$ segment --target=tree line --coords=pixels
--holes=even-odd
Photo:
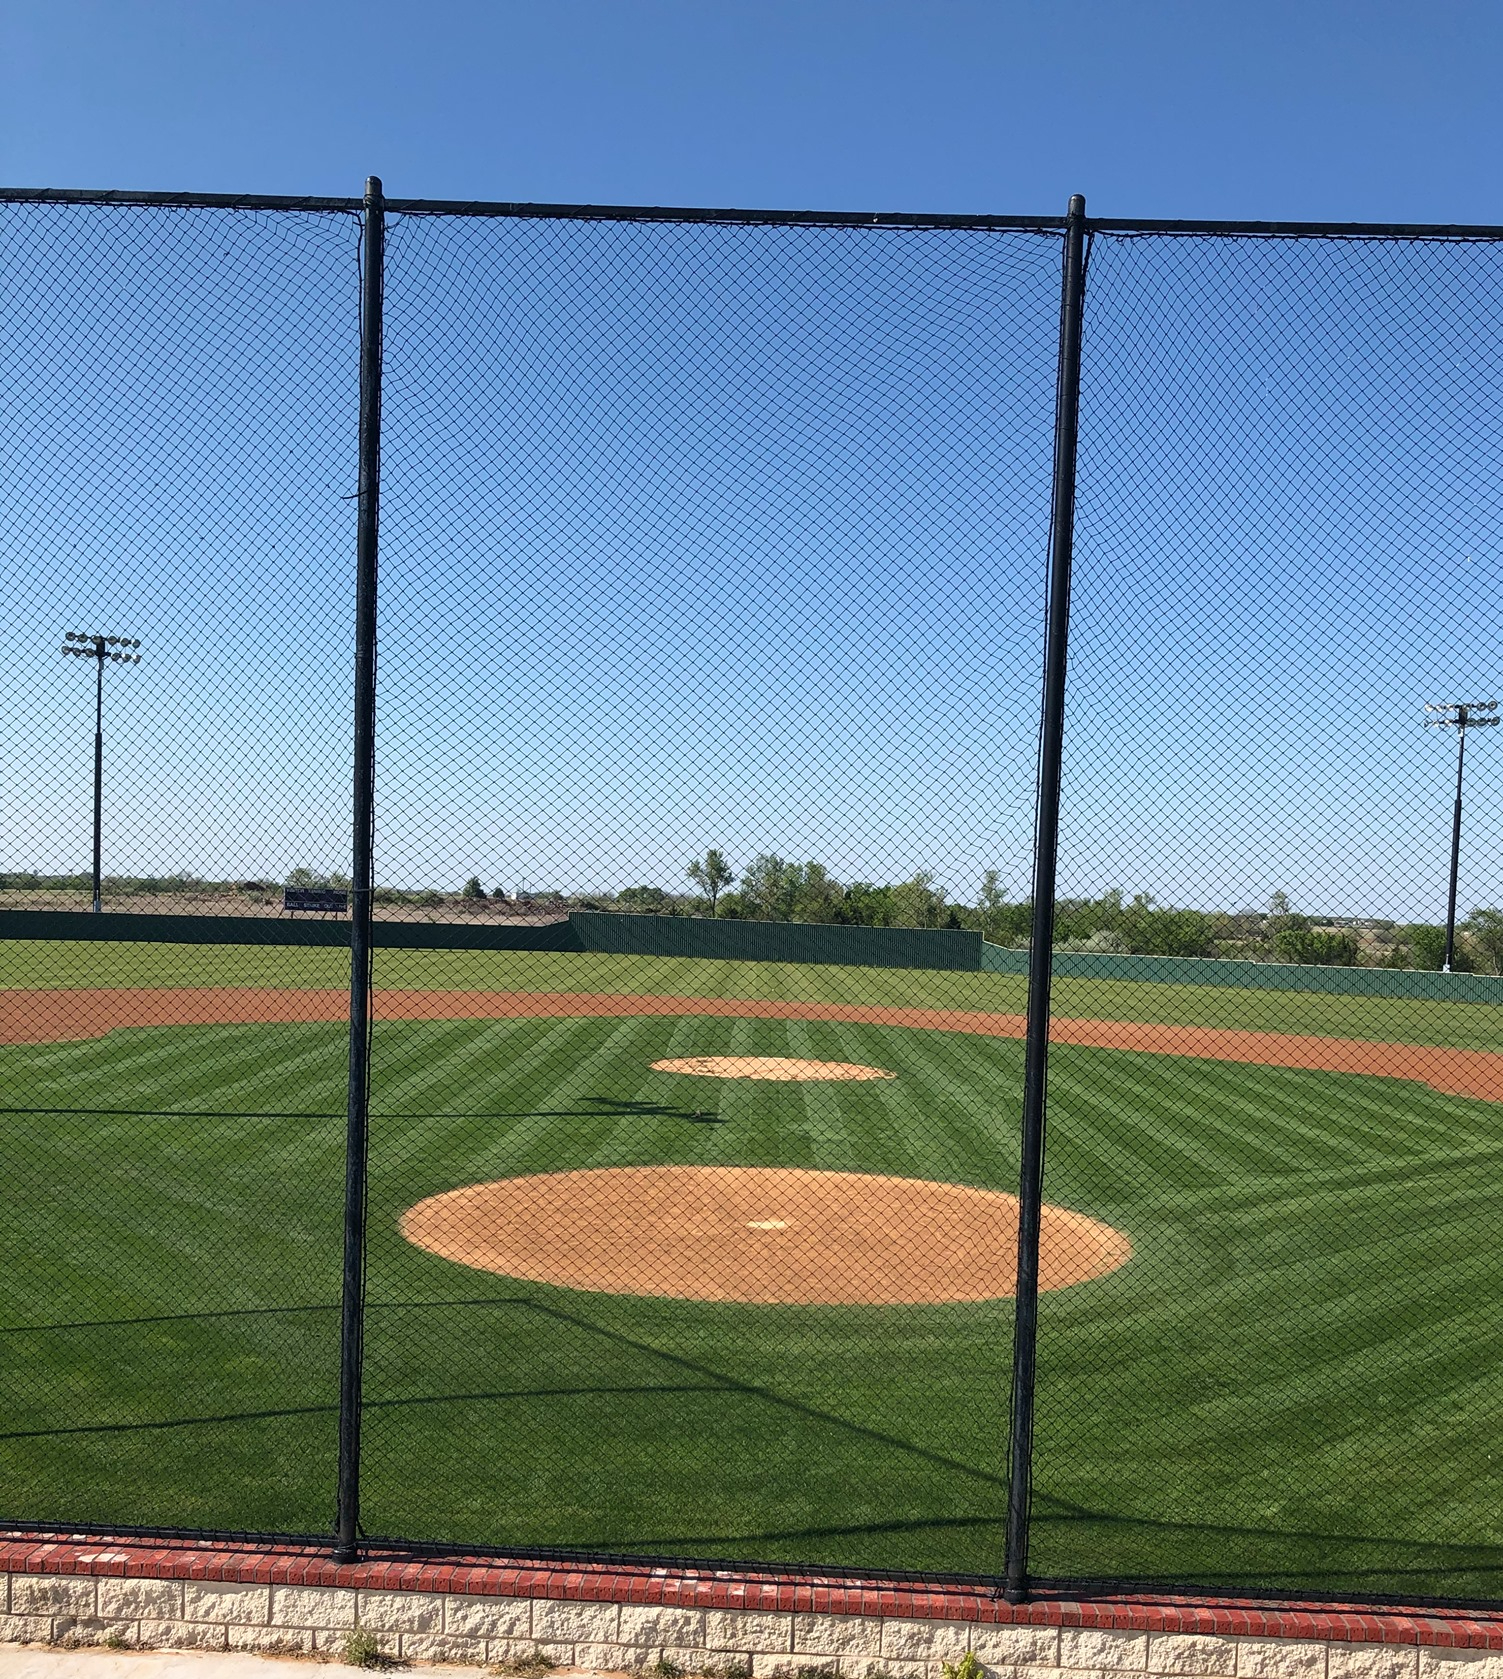
[[[1445,940],[1444,927],[1379,919],[1340,918],[1338,925],[1294,910],[1285,892],[1274,892],[1265,910],[1207,911],[1163,905],[1150,894],[1111,889],[1096,897],[1062,898],[1056,904],[1055,948],[1067,951],[1253,960],[1322,965],[1439,969]],[[1018,948],[1030,943],[1033,909],[1030,898],[1011,900],[996,869],[984,870],[973,903],[954,900],[927,870],[898,883],[840,882],[819,862],[798,863],[767,852],[756,857],[738,875],[722,851],[713,848],[687,866],[685,877],[693,891],[677,894],[655,886],[636,886],[617,893],[613,906],[637,912],[848,925],[978,930],[991,943]],[[1503,973],[1503,909],[1477,908],[1458,931],[1453,966],[1456,971]]]
[[[488,893],[474,875],[457,892],[377,888],[377,903],[438,908],[458,900],[510,903],[525,911],[581,909],[873,927],[941,928],[979,932],[993,944],[1025,949],[1030,941],[1033,907],[1030,899],[1011,900],[997,869],[984,870],[972,903],[953,898],[929,870],[897,882],[839,881],[825,865],[760,853],[738,875],[722,850],[711,848],[687,865],[683,893],[652,885],[631,886],[619,892],[568,896],[555,890],[508,897],[499,886]],[[1376,919],[1321,918],[1296,911],[1283,891],[1274,893],[1265,910],[1207,911],[1166,906],[1149,894],[1112,889],[1094,897],[1062,897],[1056,904],[1055,949],[1110,954],[1212,957],[1319,965],[1439,970],[1446,942],[1443,926]],[[1503,909],[1478,907],[1458,928],[1453,969],[1503,974]],[[110,895],[160,894],[267,895],[278,889],[265,881],[211,881],[180,871],[166,876],[111,876],[104,883]],[[13,871],[0,873],[0,892],[88,890],[88,875]],[[349,888],[348,875],[297,868],[285,876],[287,885]]]

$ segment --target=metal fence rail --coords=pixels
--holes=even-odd
[[[0,1119],[16,1186],[0,1304],[0,1516],[15,1524],[328,1535],[337,1557],[386,1541],[994,1578],[1013,1600],[1060,1582],[1413,1600],[1499,1601],[1496,1160],[1503,890],[1490,736],[1452,758],[1422,720],[1488,725],[1497,677],[1503,229],[1096,219],[801,212],[395,201],[373,180],[361,199],[0,189],[0,563],[8,663],[0,803]]]

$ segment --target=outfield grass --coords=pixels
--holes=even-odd
[[[1013,975],[566,953],[402,950],[376,953],[375,983],[394,988],[481,988],[841,1002],[1021,1013],[1026,1005],[1026,978]],[[1457,1047],[1503,1049],[1503,1026],[1497,1005],[1117,981],[1057,979],[1053,989],[1053,1010],[1058,1016],[1236,1028]],[[0,941],[0,988],[262,985],[335,988],[348,983],[348,955],[334,948],[120,944],[61,941]]]
[[[396,1219],[418,1198],[472,1181],[562,1167],[664,1162],[815,1166],[1014,1186],[1021,1044],[880,1026],[696,1018],[378,1024],[374,1084],[365,1525],[377,1534],[984,1573],[999,1567],[1011,1305],[914,1308],[740,1307],[577,1293],[469,1271],[404,1243]],[[1041,1572],[1458,1595],[1503,1596],[1497,1429],[1503,1286],[1503,1108],[1402,1082],[1060,1046],[1052,1063],[1048,1198],[1126,1229],[1136,1256],[1116,1274],[1044,1297],[1034,1565]],[[0,1233],[4,1289],[0,1516],[320,1532],[332,1520],[344,1042],[336,1026],[134,1029],[85,1043],[0,1049],[12,1210]],[[660,1056],[722,1052],[873,1062],[899,1073],[891,1084],[706,1085],[649,1070]],[[449,983],[547,986],[560,961],[589,964],[581,989],[627,988],[624,958],[444,958]],[[686,989],[669,974],[715,966],[635,961],[641,990]],[[802,970],[801,983],[902,984],[914,975]],[[956,1006],[995,976],[919,976]],[[698,989],[729,995],[719,967]]]

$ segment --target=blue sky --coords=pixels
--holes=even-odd
[[[1496,84],[1503,15],[1484,0],[1265,0],[1241,6],[1140,0],[562,0],[333,4],[325,0],[21,0],[6,9],[0,131],[4,177],[16,183],[347,193],[374,170],[395,194],[540,200],[1051,212],[1082,190],[1098,214],[1502,222],[1503,195],[1496,164]]]
[[[822,858],[843,878],[894,878],[927,867],[963,899],[988,865],[1026,889],[1058,251],[1051,238],[411,222],[392,228],[379,873],[403,884],[669,885],[704,844]],[[1484,5],[841,4],[131,5],[15,7],[5,24],[0,176],[12,184],[349,193],[374,169],[393,195],[1056,214],[1074,190],[1100,215],[1502,222],[1490,80],[1503,19]],[[1479,697],[1496,682],[1503,260],[1491,247],[1231,245],[1098,241],[1088,315],[1077,633],[1061,884],[1235,908],[1282,888],[1309,909],[1432,917],[1440,913],[1449,790],[1445,744],[1417,727],[1424,698]],[[0,629],[22,653],[0,676],[7,817],[0,867],[86,862],[88,694],[80,666],[49,654],[61,629],[117,628],[147,642],[112,701],[108,867],[263,876],[342,863],[355,229],[348,220],[26,213],[10,232],[8,384],[32,395],[0,428]],[[1503,901],[1499,776],[1479,739],[1462,904]]]

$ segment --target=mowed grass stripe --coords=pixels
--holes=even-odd
[[[1321,1125],[1311,1109],[1286,1084],[1262,1083],[1240,1065],[1231,1070],[1220,1064],[1178,1058],[1168,1075],[1178,1088],[1180,1103],[1199,1116],[1203,1136],[1220,1135],[1226,1159],[1250,1160],[1256,1152],[1272,1158],[1276,1169],[1285,1169],[1290,1161],[1309,1157],[1314,1150],[1333,1166],[1371,1158],[1367,1144],[1355,1136],[1343,1136]]]
[[[1185,1117],[1180,1135],[1193,1137],[1207,1165],[1215,1172],[1279,1172],[1318,1136],[1323,1146],[1332,1146],[1324,1134],[1313,1132],[1296,1119],[1271,1112],[1267,1104],[1249,1100],[1244,1093],[1245,1079],[1242,1067],[1175,1057],[1147,1057],[1141,1071],[1135,1066],[1124,1081],[1155,1112],[1177,1109]]]
[[[193,1101],[237,1078],[252,1088],[284,1089],[296,1082],[277,1066],[287,1048],[303,1045],[301,1067],[316,1066],[323,1056],[337,1056],[341,1042],[337,1029],[325,1027],[227,1027],[134,1028],[106,1038],[42,1051],[18,1045],[0,1049],[0,1064],[8,1094],[22,1078],[36,1096],[58,1095],[67,1098],[67,1105],[83,1105],[85,1100],[108,1095],[110,1088],[131,1091],[134,1098],[165,1107]],[[338,1106],[342,1108],[344,1075],[340,1072]],[[261,1051],[247,1056],[247,1047]]]
[[[388,1044],[401,1044],[401,1059],[377,1086],[373,1078],[373,1109],[379,1095],[379,1111],[397,1118],[407,1113],[462,1118],[491,1110],[529,1109],[533,1105],[529,1092],[541,1068],[549,1086],[559,1054],[594,1038],[592,1022],[573,1019],[533,1021],[463,1022],[440,1026],[428,1023],[387,1026]]]
[[[900,1131],[899,1144],[904,1150],[908,1175],[974,1183],[986,1187],[1015,1190],[1020,1132],[1021,1050],[1014,1046],[978,1045],[970,1081],[965,1077],[965,1061],[948,1033],[913,1032],[900,1073],[901,1092],[923,1115],[923,1125],[906,1124],[906,1138]]]
[[[1182,1100],[1178,1081],[1142,1056],[1118,1052],[1089,1051],[1065,1056],[1056,1051],[1051,1063],[1051,1088],[1089,1096],[1089,1112],[1083,1116],[1072,1102],[1063,1123],[1056,1106],[1048,1140],[1053,1166],[1092,1158],[1109,1137],[1121,1140],[1129,1151],[1123,1162],[1125,1183],[1138,1190],[1156,1183],[1214,1183],[1225,1175],[1229,1165],[1222,1151],[1208,1146],[1200,1112]],[[1257,1150],[1258,1162],[1266,1169],[1279,1164],[1272,1151]]]
[[[1354,1073],[1318,1073],[1250,1063],[1238,1065],[1238,1076],[1248,1095],[1270,1107],[1282,1123],[1301,1128],[1307,1141],[1321,1144],[1351,1141],[1369,1155],[1374,1148],[1403,1154],[1435,1142],[1451,1146],[1458,1136],[1478,1142],[1499,1137],[1503,1130],[1503,1106],[1475,1098],[1447,1096],[1420,1081]],[[1319,1092],[1339,1083],[1343,1098],[1335,1104],[1324,1098],[1312,1099],[1312,1077]]]
[[[1292,1160],[1308,1161],[1313,1150],[1330,1170],[1374,1159],[1373,1122],[1381,1119],[1385,1133],[1379,1153],[1403,1157],[1425,1147],[1421,1139],[1391,1134],[1396,1116],[1407,1130],[1413,1114],[1429,1114],[1432,1101],[1457,1102],[1406,1082],[1386,1102],[1383,1082],[1360,1075],[1330,1074],[1174,1057],[1150,1058],[1135,1052],[1091,1050],[1056,1055],[1050,1083],[1068,1088],[1092,1116],[1093,1135],[1100,1146],[1111,1148],[1111,1133],[1131,1131],[1136,1110],[1155,1116],[1165,1102],[1184,1111],[1185,1123],[1177,1129],[1181,1143],[1211,1174],[1279,1178]],[[1332,1103],[1330,1092],[1339,1083],[1345,1100]]]
[[[494,1058],[490,1074],[458,1090],[444,1063],[431,1055],[430,1027],[408,1028],[425,1069],[398,1082],[392,1094],[396,1110],[372,1114],[373,1161],[378,1159],[384,1178],[396,1177],[420,1160],[465,1161],[479,1154],[490,1177],[523,1171],[536,1137],[554,1133],[561,1108],[556,1083],[598,1040],[591,1021],[566,1020],[557,1022],[470,1024],[470,1042]],[[442,1188],[466,1181],[459,1165],[443,1173]],[[439,1106],[429,1111],[416,1104],[425,1094]]]
[[[397,1329],[373,1313],[370,1356],[379,1394],[411,1401],[372,1419],[383,1497],[430,1534],[477,1543],[647,1544],[692,1534],[701,1555],[984,1572],[995,1564],[997,1421],[1005,1400],[1008,1307],[756,1308],[577,1294],[455,1267],[402,1241],[396,1219],[422,1193],[519,1171],[677,1160],[843,1167],[1014,1185],[1020,1044],[853,1023],[625,1017],[613,1020],[383,1024],[383,1065],[404,1100],[373,1123],[372,1297],[408,1303]],[[1076,1505],[1070,1523],[1040,1527],[1039,1566],[1203,1579],[1300,1567],[1337,1592],[1379,1572],[1442,1595],[1478,1589],[1503,1487],[1489,1447],[1501,1396],[1491,1306],[1503,1292],[1503,1212],[1494,1191],[1503,1142],[1487,1132],[1491,1106],[1412,1087],[1412,1103],[1377,1080],[1062,1046],[1053,1065],[1047,1197],[1120,1225],[1136,1250],[1122,1270],[1041,1301],[1040,1510]],[[341,1124],[336,1120],[162,1122],[129,1114],[103,1121],[4,1119],[8,1158],[24,1186],[19,1220],[0,1232],[0,1261],[36,1310],[90,1317],[319,1299],[338,1290]],[[272,1315],[89,1334],[35,1331],[5,1373],[17,1416],[160,1417],[184,1393],[200,1415],[247,1409],[246,1396],[328,1388],[336,1350],[327,1332],[298,1343]],[[11,1444],[7,1470],[16,1489],[63,1489],[69,1520],[112,1511],[110,1488],[132,1481],[164,1523],[185,1510],[230,1526],[246,1508],[268,1520],[326,1503],[330,1463],[318,1439],[285,1422],[196,1430],[191,1452],[161,1434]],[[300,1088],[334,1028],[164,1029],[185,1065],[144,1062],[155,1094],[254,1088],[295,1064]],[[891,1068],[893,1082],[807,1086],[693,1080],[650,1071],[662,1054],[795,1054]],[[110,1041],[47,1052],[128,1094],[140,1045]],[[1405,1469],[1444,1460],[1428,1502]],[[1425,1560],[1419,1537],[1453,1549]]]
[[[371,1091],[373,1111],[400,1112],[405,1108],[437,1111],[456,1105],[481,1105],[467,1102],[456,1104],[454,1098],[467,1062],[492,1054],[508,1041],[509,1022],[481,1023],[460,1020],[452,1022],[394,1023],[378,1021],[372,1030]]]
[[[848,1093],[833,1083],[815,1081],[783,1087],[803,1111],[798,1122],[809,1141],[812,1156],[824,1169],[857,1172],[867,1169],[867,1152],[862,1143],[858,1120],[881,1106],[880,1082]],[[855,1041],[857,1035],[839,1030],[815,1033],[805,1023],[786,1023],[782,1053],[792,1058],[865,1066],[864,1046]]]
[[[297,1037],[269,1036],[263,1027],[242,1027],[233,1029],[238,1040],[251,1036],[268,1045],[267,1053],[256,1056],[252,1069],[240,1077],[220,1077],[214,1084],[214,1104],[230,1109],[246,1106],[259,1109],[287,1106],[337,1114],[346,1108],[348,1052],[344,1034],[338,1030],[297,1028]],[[213,1059],[230,1069],[228,1041]],[[243,1064],[243,1051],[234,1060]]]

